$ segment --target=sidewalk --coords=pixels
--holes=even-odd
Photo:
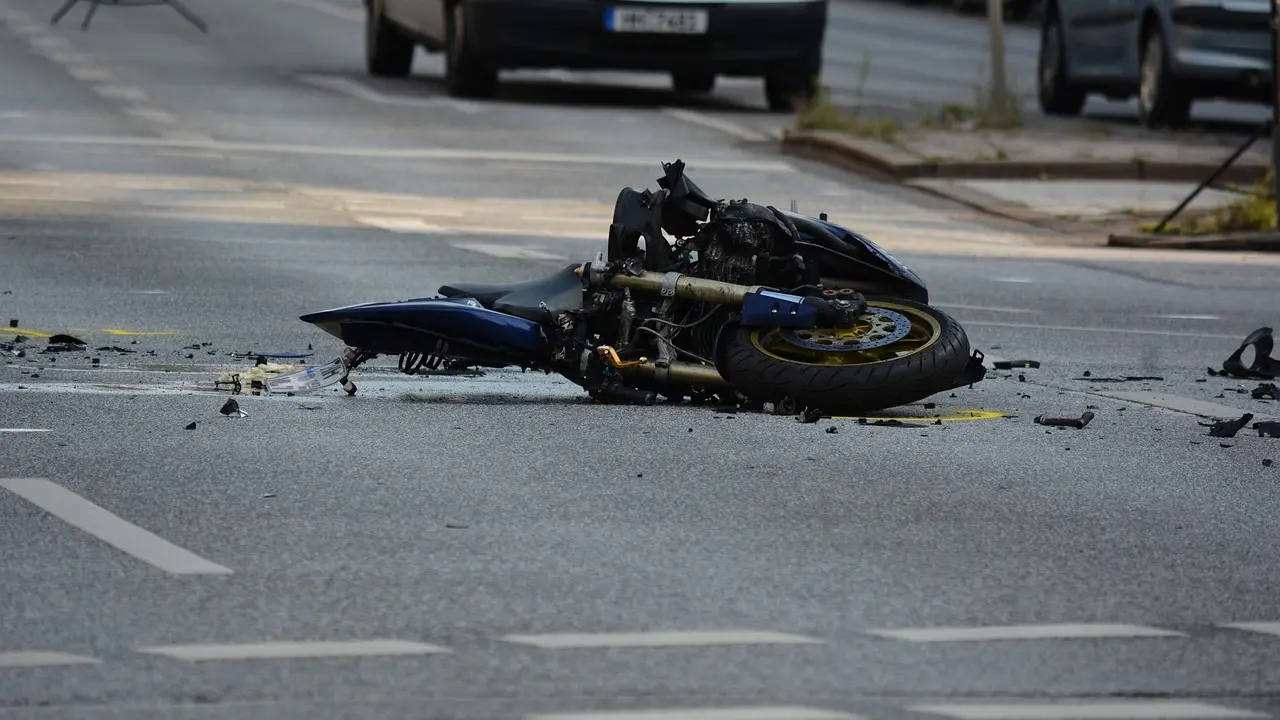
[[[1150,236],[1150,225],[1174,209],[1246,141],[1244,136],[1146,132],[1135,128],[1081,125],[1077,128],[992,130],[925,127],[902,128],[877,122],[855,123],[844,130],[786,130],[782,139],[783,151],[862,172],[882,176],[954,200],[985,212],[1074,235],[1095,235],[1099,244],[1139,246],[1280,249],[1280,242],[1269,233],[1211,235],[1204,227],[1186,237]],[[1255,142],[1216,182],[1241,186],[1242,192],[1263,178],[1270,165],[1270,140],[1264,137]],[[1243,194],[1206,187],[1175,220],[1180,223],[1231,207]]]

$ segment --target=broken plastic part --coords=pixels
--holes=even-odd
[[[1034,423],[1042,425],[1064,427],[1073,427],[1078,429],[1082,429],[1087,426],[1094,416],[1093,411],[1086,411],[1078,418],[1057,418],[1041,416],[1034,417]]]
[[[1262,421],[1253,424],[1252,428],[1258,431],[1259,437],[1280,438],[1280,422],[1274,421]]]
[[[1226,420],[1213,423],[1197,423],[1202,426],[1211,428],[1207,435],[1213,437],[1232,438],[1254,417],[1252,413],[1245,413],[1239,419],[1233,420]]]
[[[1260,383],[1259,386],[1252,391],[1251,395],[1253,399],[1260,399],[1269,398],[1275,400],[1280,400],[1280,388],[1274,383]]]
[[[1033,360],[1014,360],[1010,361],[997,361],[993,362],[993,369],[1009,370],[1015,368],[1040,368],[1040,362]]]
[[[1280,360],[1270,357],[1274,344],[1273,330],[1269,327],[1261,327],[1249,334],[1238,349],[1222,364],[1222,374],[1248,379],[1275,379],[1280,376]],[[1245,367],[1242,361],[1243,352],[1250,347],[1254,347],[1254,357],[1249,367]],[[1210,368],[1210,374],[1215,374]]]

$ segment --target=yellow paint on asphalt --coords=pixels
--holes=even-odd
[[[0,334],[15,335],[20,335],[43,338],[47,338],[51,337],[55,334],[24,328],[13,328],[5,327],[0,329]]]
[[[160,336],[177,335],[181,333],[174,331],[154,331],[132,330],[113,328],[102,329],[106,334],[121,336]]]
[[[932,421],[941,420],[945,422],[952,421],[987,420],[1006,417],[1002,412],[986,410],[955,410],[946,415],[939,414],[919,415],[906,414],[891,416],[832,416],[833,419],[851,419],[855,420],[862,419],[872,422],[884,420],[917,421],[927,420]]]

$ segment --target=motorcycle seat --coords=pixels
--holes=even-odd
[[[575,262],[553,275],[536,280],[506,284],[460,283],[439,287],[438,292],[446,297],[470,297],[479,302],[483,307],[539,323],[550,323],[558,313],[570,310],[582,309],[583,289],[582,279],[575,271],[581,266]]]

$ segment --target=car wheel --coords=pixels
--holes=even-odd
[[[1041,40],[1037,71],[1038,98],[1042,112],[1048,115],[1073,116],[1081,113],[1087,98],[1086,90],[1072,83],[1067,73],[1066,44],[1063,30],[1056,8],[1049,8],[1045,14],[1042,24]]]
[[[455,2],[449,10],[446,34],[445,83],[448,94],[457,97],[483,98],[492,96],[496,88],[498,76],[498,70],[476,54],[471,45],[469,19],[465,2]]]
[[[678,72],[672,74],[673,86],[676,92],[684,94],[703,94],[710,93],[714,88],[716,77],[714,73],[694,72]]]
[[[397,77],[406,77],[410,74],[416,43],[385,17],[383,9],[383,0],[370,0],[366,5],[366,66],[369,73],[376,76]]]
[[[769,110],[790,112],[798,110],[801,106],[813,99],[816,94],[816,89],[812,74],[805,72],[798,72],[794,71],[767,75],[765,79],[765,92]]]
[[[1178,81],[1169,70],[1167,48],[1159,28],[1153,28],[1146,36],[1140,65],[1138,103],[1141,122],[1145,127],[1182,127],[1188,123],[1194,98],[1178,85]]]

